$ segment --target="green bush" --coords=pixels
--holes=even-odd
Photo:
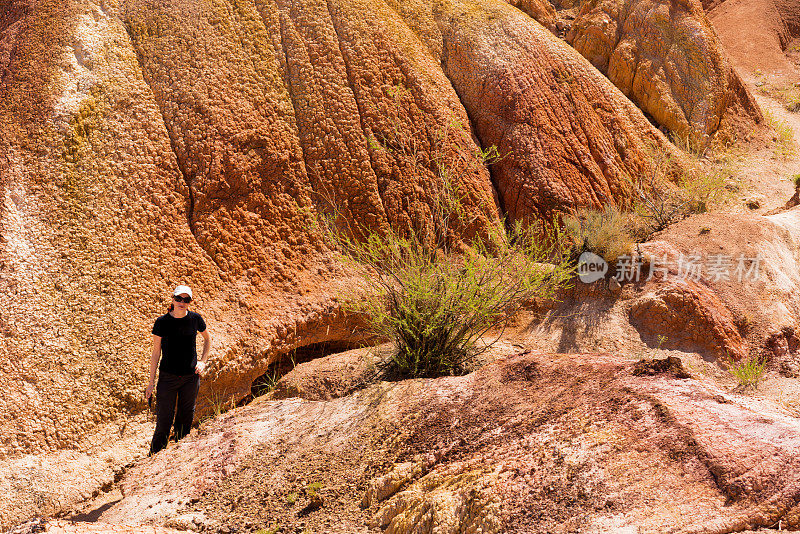
[[[763,357],[749,357],[737,362],[730,357],[728,363],[728,371],[737,379],[739,386],[744,389],[751,388],[755,389],[766,372],[767,360]]]
[[[557,288],[565,284],[574,271],[560,248],[564,237],[556,224],[526,225],[520,222],[506,224],[500,220],[481,225],[466,207],[466,195],[458,187],[460,173],[471,171],[463,161],[456,166],[434,157],[437,163],[435,205],[426,219],[416,221],[415,227],[373,229],[352,220],[343,220],[334,202],[329,202],[324,216],[318,217],[319,229],[331,248],[338,251],[342,260],[358,273],[363,283],[358,296],[343,295],[344,309],[367,318],[372,335],[393,341],[396,350],[385,372],[390,377],[433,377],[467,372],[474,357],[489,348],[494,341],[484,339],[491,331],[502,328],[523,304],[538,298],[552,298]],[[494,147],[475,155],[472,165],[485,165],[497,152]],[[462,229],[485,227],[471,238],[464,238]],[[403,146],[397,135],[393,140],[395,155],[404,153],[397,146]],[[495,207],[478,206],[477,212],[490,213]]]
[[[429,248],[421,238],[403,236],[393,230],[380,234],[364,230],[365,239],[355,240],[335,232],[336,244],[344,259],[360,273],[367,293],[366,298],[347,298],[344,303],[348,311],[363,314],[368,320],[374,335],[392,340],[396,346],[388,374],[400,377],[433,377],[467,372],[470,361],[492,344],[481,339],[492,330],[504,325],[523,303],[539,298],[552,298],[556,289],[569,279],[572,269],[559,252],[560,233],[551,229],[549,245],[544,244],[543,235],[534,228],[518,222],[512,226],[508,236],[499,223],[486,237],[477,237],[470,241],[467,250],[459,254],[442,247]]]

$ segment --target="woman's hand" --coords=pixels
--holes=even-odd
[[[154,388],[154,384],[149,384],[151,385],[148,385],[145,391],[144,396],[145,400],[148,400],[151,396],[153,392]]]
[[[206,363],[202,361],[198,361],[195,368],[195,373],[202,376],[206,368]]]

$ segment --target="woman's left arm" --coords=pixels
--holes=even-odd
[[[200,375],[205,369],[207,365],[206,360],[208,356],[211,346],[211,337],[207,329],[199,333],[202,335],[204,341],[202,355],[198,359],[198,365],[194,370]]]

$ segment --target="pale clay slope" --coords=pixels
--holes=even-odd
[[[800,425],[796,418],[780,413],[770,401],[728,392],[704,380],[630,376],[632,361],[609,355],[529,354],[502,358],[475,374],[464,377],[377,384],[349,396],[328,401],[258,401],[223,416],[156,457],[140,463],[121,480],[123,498],[99,517],[108,522],[179,525],[184,517],[193,517],[212,528],[241,521],[236,508],[220,513],[213,503],[241,494],[239,510],[253,510],[249,499],[259,499],[267,517],[314,529],[332,514],[335,532],[360,532],[364,522],[395,532],[456,532],[480,528],[484,532],[538,531],[570,532],[580,525],[584,532],[615,532],[638,527],[640,532],[727,532],[770,525],[780,520],[787,529],[800,524],[796,478]],[[322,486],[327,506],[303,519],[286,510],[285,496],[315,476],[315,461],[330,466]],[[344,487],[365,487],[363,512]],[[377,458],[398,458],[405,460],[375,471],[372,467]],[[574,499],[568,516],[558,509],[566,499]],[[525,514],[533,510],[547,510],[552,517]],[[265,489],[245,485],[261,478]],[[655,499],[670,506],[654,506]],[[418,446],[423,454],[412,456]]]

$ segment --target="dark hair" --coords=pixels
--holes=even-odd
[[[169,308],[168,308],[167,312],[170,312],[174,310],[174,303],[170,304]]]

